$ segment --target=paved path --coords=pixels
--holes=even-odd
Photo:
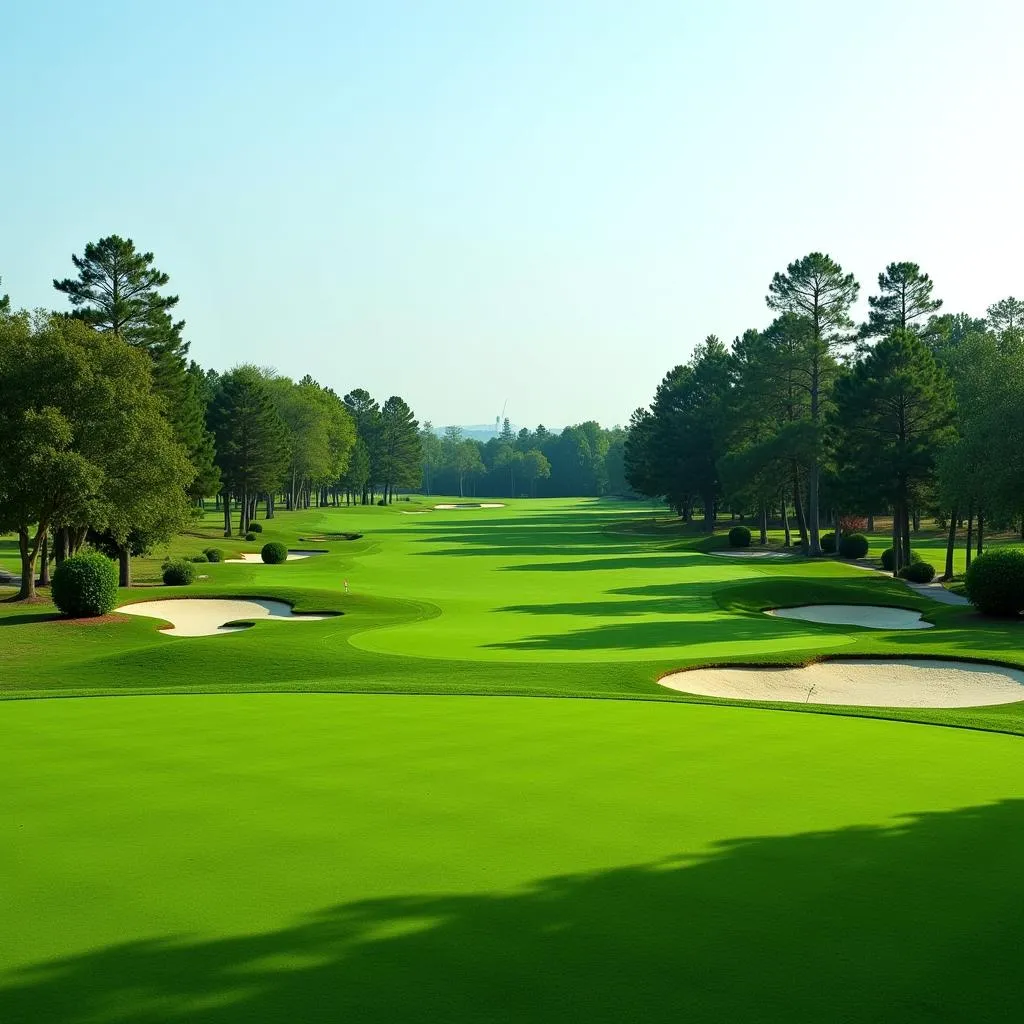
[[[966,598],[948,590],[937,580],[926,584],[918,584],[903,580],[902,582],[910,589],[943,604],[958,606],[965,606],[971,604]],[[854,567],[883,573],[890,575],[887,571],[864,561],[859,560],[845,563]]]

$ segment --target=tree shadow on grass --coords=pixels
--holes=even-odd
[[[451,1024],[493,1022],[761,1022],[998,1021],[1016,1019],[1024,994],[1024,973],[1019,970],[1019,938],[1024,916],[1024,882],[1018,855],[1024,843],[1024,800],[1009,800],[989,805],[909,816],[889,826],[867,826],[775,837],[737,838],[720,843],[708,853],[551,878],[512,892],[412,895],[361,901],[329,908],[277,931],[213,939],[177,935],[132,942],[34,966],[9,977],[0,994],[0,1019],[12,1024],[61,1021],[67,1024],[197,1024],[358,1021],[362,1024]]]
[[[686,646],[718,644],[729,645],[731,655],[743,657],[742,645],[747,642],[761,642],[798,637],[805,638],[806,643],[793,647],[794,651],[814,646],[829,650],[837,643],[835,630],[824,636],[830,627],[818,628],[787,619],[736,615],[726,619],[708,619],[682,618],[620,623],[607,623],[593,628],[561,633],[540,635],[482,645],[485,649],[533,651],[624,650],[679,649]]]

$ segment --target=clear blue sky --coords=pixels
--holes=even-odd
[[[514,423],[625,422],[668,370],[712,331],[726,340],[769,319],[763,298],[772,272],[811,250],[824,249],[859,277],[866,297],[886,262],[910,258],[932,274],[949,310],[982,314],[991,301],[1024,291],[1020,102],[1024,96],[1024,9],[1012,0],[858,0],[849,3],[650,0],[373,0],[369,2],[33,2],[3,5],[3,157],[0,161],[0,275],[16,306],[59,305],[50,281],[71,273],[70,254],[106,233],[129,235],[171,275],[196,360],[221,369],[246,360],[332,385],[406,396],[419,416],[439,423],[491,421],[506,401]]]

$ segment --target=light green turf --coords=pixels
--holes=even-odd
[[[1024,764],[1019,738],[895,723],[644,702],[292,694],[23,701],[1,705],[0,885],[0,1021],[16,1022],[359,1022],[616,1021],[910,1021],[1013,1020],[1024,996],[1017,941],[1024,890],[1018,859],[1024,836]]]
[[[0,603],[0,692],[8,696],[132,691],[330,689],[370,691],[503,693],[639,697],[685,701],[656,685],[659,675],[682,666],[727,662],[800,663],[819,656],[883,654],[971,657],[1024,664],[1020,623],[986,622],[969,609],[942,606],[919,596],[897,581],[835,560],[737,561],[708,553],[726,542],[721,534],[709,540],[633,504],[586,500],[511,502],[507,508],[403,514],[425,503],[278,513],[256,543],[221,538],[221,518],[211,513],[198,527],[135,568],[141,583],[158,578],[160,556],[188,555],[214,543],[233,555],[274,539],[299,547],[324,547],[330,553],[278,566],[214,564],[199,567],[210,577],[189,588],[138,587],[121,595],[131,601],[177,596],[262,596],[286,599],[302,611],[342,610],[341,618],[300,624],[264,622],[234,635],[190,639],[161,636],[157,622],[143,618],[71,623],[57,619],[49,607]],[[821,625],[765,616],[763,608],[821,602],[890,604],[922,611],[937,627],[917,634]],[[1008,706],[975,711],[861,712],[1015,731],[1024,729],[1024,708]],[[319,533],[362,533],[356,541],[318,541]]]

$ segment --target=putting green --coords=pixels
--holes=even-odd
[[[1018,859],[1024,835],[1024,762],[1017,737],[844,718],[643,702],[296,694],[10,701],[0,705],[0,819],[5,833],[0,848],[0,1020],[77,1022],[478,1021],[964,1020],[1013,1019],[1024,993],[1014,937],[1024,894]]]

